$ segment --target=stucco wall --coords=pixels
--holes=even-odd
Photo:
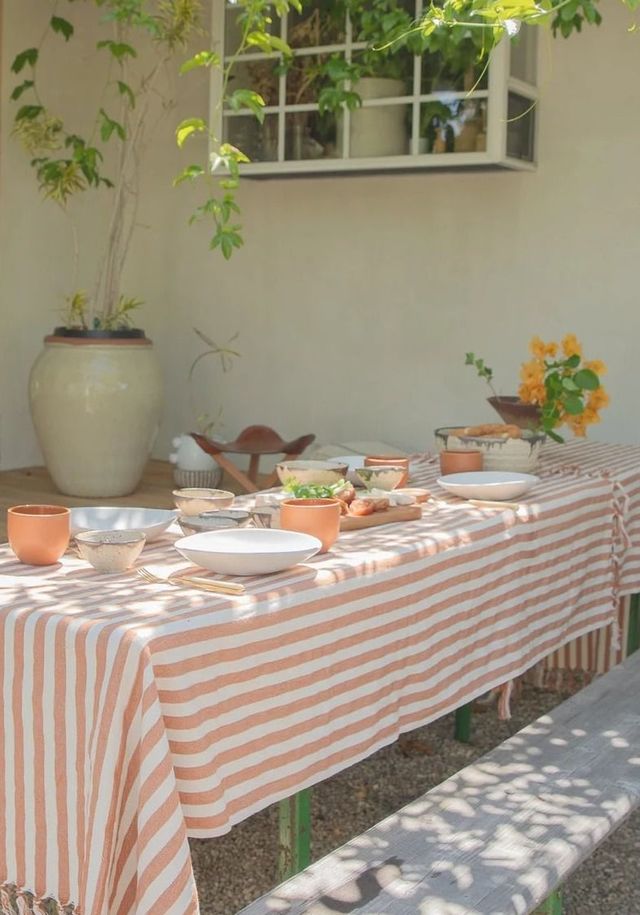
[[[493,365],[502,393],[515,392],[517,369],[532,333],[555,339],[570,329],[582,338],[589,355],[603,359],[611,366],[607,381],[613,403],[593,437],[640,442],[640,416],[635,379],[640,323],[636,286],[640,249],[640,56],[623,9],[608,3],[605,25],[568,41],[540,42],[539,167],[536,172],[444,173],[245,182],[241,195],[246,246],[228,263],[208,251],[205,231],[185,226],[193,199],[169,186],[180,159],[172,145],[170,123],[165,126],[146,168],[141,222],[152,226],[139,232],[126,289],[146,300],[143,322],[157,343],[167,380],[167,405],[157,453],[165,456],[171,435],[193,424],[192,405],[215,412],[222,402],[228,435],[253,421],[268,422],[291,435],[314,430],[322,440],[385,439],[409,448],[430,446],[435,425],[492,418],[481,384],[463,364],[465,350],[473,349]],[[22,155],[7,139],[7,111],[3,110],[0,184],[2,315],[2,360],[0,364],[0,461],[4,468],[38,462],[39,456],[28,417],[25,390],[29,367],[65,290],[69,256],[63,218],[39,201]],[[187,385],[188,367],[200,349],[191,329],[195,325],[222,342],[238,329],[242,358],[224,379],[212,365],[198,370],[195,391]],[[47,5],[38,0],[30,22],[20,2],[5,3],[3,65],[5,104],[8,58],[26,42],[32,23]],[[207,101],[196,77],[182,88],[193,94],[175,117],[194,112]],[[83,223],[90,250],[103,216],[95,206]]]

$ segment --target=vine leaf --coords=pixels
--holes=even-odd
[[[67,43],[74,33],[74,27],[69,21],[61,17],[55,15],[51,17],[50,24],[51,27],[54,32],[62,35]]]

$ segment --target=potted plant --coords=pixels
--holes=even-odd
[[[86,269],[75,219],[74,201],[88,192],[100,193],[100,206],[109,207],[106,238],[95,272],[93,292],[71,291],[60,325],[45,340],[44,349],[33,366],[29,386],[32,417],[46,463],[56,486],[66,494],[91,497],[124,495],[136,489],[158,430],[162,404],[162,377],[152,343],[134,323],[140,301],[122,291],[122,278],[136,221],[140,159],[160,110],[156,97],[163,91],[167,68],[199,27],[199,0],[171,0],[153,5],[117,0],[95,1],[102,10],[96,26],[91,9],[82,14],[83,23],[97,28],[96,56],[105,62],[105,86],[97,107],[85,124],[65,122],[57,114],[52,85],[42,73],[48,44],[57,43],[56,54],[72,41],[76,27],[55,9],[41,44],[19,52],[14,59],[12,97],[17,106],[12,131],[28,153],[42,195],[61,208],[70,219],[74,256],[69,285],[73,291],[80,265]]]
[[[521,365],[518,396],[499,396],[493,386],[493,370],[472,352],[466,353],[465,364],[473,366],[480,377],[486,381],[492,392],[489,402],[504,421],[520,427],[542,431],[557,442],[562,442],[564,438],[555,430],[565,425],[578,437],[584,437],[588,426],[600,421],[599,411],[609,405],[609,397],[599,377],[607,371],[602,360],[584,360],[581,345],[574,334],[566,334],[560,344],[553,342],[546,343],[537,336],[533,336],[529,347],[531,358]]]

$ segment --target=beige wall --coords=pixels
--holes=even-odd
[[[532,333],[553,339],[570,329],[581,337],[589,354],[610,363],[608,384],[614,402],[593,437],[640,442],[640,422],[635,379],[640,323],[636,286],[640,249],[640,125],[640,56],[623,11],[611,3],[606,10],[606,25],[569,41],[543,41],[538,172],[449,173],[245,182],[241,195],[247,245],[229,264],[207,251],[207,235],[201,227],[186,228],[190,195],[169,187],[178,160],[167,128],[147,168],[141,221],[153,226],[140,232],[126,287],[147,301],[143,322],[157,342],[167,379],[167,406],[157,454],[165,455],[171,435],[192,425],[191,396],[186,380],[189,364],[200,350],[191,329],[195,325],[222,341],[239,329],[242,358],[228,377],[206,366],[197,374],[196,408],[215,411],[222,400],[228,435],[254,420],[274,424],[286,434],[315,431],[322,440],[385,439],[410,448],[431,446],[431,430],[438,424],[490,419],[482,386],[463,365],[465,350],[473,349],[493,364],[503,394],[515,391],[517,369]],[[1,462],[6,468],[39,460],[27,413],[25,387],[29,368],[65,287],[69,258],[61,218],[39,202],[20,152],[7,142],[5,128],[1,153],[2,361],[0,365]],[[27,32],[23,4],[10,0],[5,11],[4,46],[24,46]],[[102,213],[94,208],[85,225],[90,245]],[[206,101],[204,93],[179,107],[188,115]]]

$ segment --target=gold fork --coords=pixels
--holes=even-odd
[[[208,579],[185,575],[170,577],[161,577],[156,575],[149,570],[143,567],[139,567],[134,570],[139,576],[149,583],[155,583],[168,584],[178,586],[189,586],[210,592],[231,595],[240,595],[245,593],[245,588],[242,584],[224,581]]]

